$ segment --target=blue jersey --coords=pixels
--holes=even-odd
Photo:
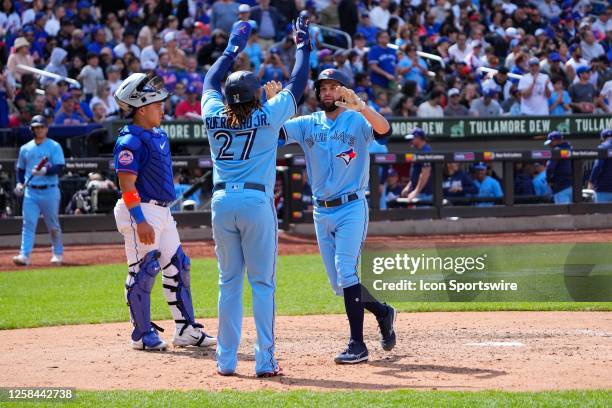
[[[63,152],[61,147],[56,141],[46,138],[41,144],[37,144],[32,140],[22,146],[19,151],[19,155],[17,164],[17,168],[25,170],[25,179],[28,180],[32,175],[32,171],[36,166],[44,157],[48,157],[48,165],[52,166],[65,164]],[[58,175],[52,175],[36,176],[31,179],[30,185],[49,185],[58,184]]]
[[[339,114],[335,120],[328,119],[322,110],[311,114],[293,119],[286,122],[283,128],[288,143],[294,142],[299,144],[303,149],[307,163],[308,178],[312,187],[313,195],[316,200],[331,200],[348,193],[359,192],[365,192],[368,186],[370,160],[368,148],[373,139],[373,129],[367,120],[358,112],[348,110]]]
[[[250,117],[239,128],[233,128],[228,125],[226,115],[222,112],[225,108],[222,95],[217,90],[208,90],[203,93],[202,102],[202,115],[207,132],[213,161],[213,176],[214,184],[223,182],[228,183],[240,183],[251,182],[265,185],[267,194],[273,195],[276,171],[276,156],[279,130],[284,122],[296,113],[296,102],[292,93],[288,89],[284,89],[271,100],[266,101],[261,108],[252,112]]]
[[[164,202],[170,202],[176,198],[173,180],[173,173],[171,155],[168,137],[164,131],[158,128],[148,130],[136,125],[127,125],[121,129],[114,150],[114,163],[116,173],[125,172],[138,175],[135,185],[143,203],[152,200]]]
[[[369,50],[368,57],[368,63],[370,64],[375,63],[384,71],[395,76],[395,69],[397,62],[397,55],[395,50],[389,47],[383,47],[376,45]],[[380,86],[385,88],[389,86],[389,80],[383,76],[371,70],[370,77],[372,84]]]
[[[607,159],[597,159],[594,164],[589,180],[593,185],[596,192],[612,192],[612,159]],[[606,149],[609,151],[612,147],[612,139],[608,139],[598,146],[598,149]]]
[[[418,184],[419,179],[423,168],[431,167],[431,162],[417,162],[412,164],[410,176],[411,184],[411,189],[414,190]],[[430,172],[430,175],[425,185],[420,192],[420,194],[425,194],[429,195],[433,194],[433,187],[432,182],[433,176]],[[420,150],[419,148],[419,153],[426,154],[430,153],[432,150],[428,144],[424,144]]]
[[[495,179],[487,175],[482,182],[474,180],[474,184],[478,187],[478,197],[498,198],[503,197],[503,192],[500,183]]]
[[[543,171],[533,177],[533,183],[535,194],[539,196],[549,196],[553,193],[546,179],[546,173],[547,172]]]

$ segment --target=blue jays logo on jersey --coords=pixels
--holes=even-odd
[[[351,149],[342,152],[336,155],[336,157],[342,159],[345,163],[348,166],[352,160],[356,157],[356,154],[353,148],[349,148]]]

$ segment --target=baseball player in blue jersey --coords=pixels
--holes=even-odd
[[[124,238],[128,267],[125,293],[134,329],[131,336],[133,348],[144,350],[165,350],[167,345],[157,332],[158,326],[150,321],[150,295],[157,275],[162,272],[163,291],[176,325],[173,341],[174,346],[207,346],[215,344],[216,340],[204,332],[201,324],[195,322],[190,285],[190,260],[182,249],[175,222],[170,212],[169,203],[175,199],[172,164],[169,141],[165,132],[159,128],[163,115],[163,103],[169,95],[160,78],[136,72],[127,78],[116,91],[115,98],[122,110],[132,119],[133,123],[122,128],[114,149],[114,163],[122,194],[114,210],[117,227]]]
[[[550,159],[547,163],[546,168],[546,179],[551,184],[553,196],[553,200],[555,204],[568,204],[572,203],[572,168],[571,161],[562,159],[554,160]],[[564,139],[564,135],[558,131],[553,131],[548,134],[546,142],[544,144],[554,150],[561,150],[572,151],[572,145]]]
[[[23,202],[23,221],[21,246],[19,255],[13,257],[13,262],[17,265],[30,265],[30,255],[33,249],[37,224],[41,212],[51,237],[52,247],[52,254],[51,263],[57,265],[61,264],[63,260],[63,247],[58,213],[60,201],[59,176],[63,169],[65,162],[61,146],[56,142],[47,138],[48,130],[46,119],[39,115],[32,117],[31,128],[35,137],[20,148],[17,165],[17,183],[14,193],[19,196],[25,194]]]
[[[487,165],[483,162],[474,164],[473,169],[475,172],[473,181],[478,190],[477,197],[488,198],[503,198],[503,192],[500,183],[492,177],[486,174],[487,170]],[[477,204],[477,206],[493,206],[495,202],[482,202]]]
[[[602,203],[612,202],[612,159],[597,159],[591,172],[588,185],[590,189],[595,190],[595,202]],[[598,149],[607,149],[609,152],[612,148],[612,129],[605,129],[599,134],[602,142],[598,147]]]
[[[360,283],[358,269],[360,252],[366,237],[368,221],[368,206],[365,197],[369,176],[369,161],[368,146],[376,139],[382,141],[392,132],[386,119],[369,107],[351,90],[347,88],[348,79],[340,70],[326,69],[321,72],[315,82],[316,95],[323,110],[290,120],[284,124],[280,134],[280,141],[299,144],[305,153],[308,177],[312,187],[314,203],[314,219],[318,243],[332,289],[338,295],[343,295],[350,328],[350,339],[347,348],[334,359],[337,364],[359,363],[368,359],[368,350],[363,339],[364,307],[375,315],[378,321],[382,336],[381,344],[385,350],[392,350],[396,341],[394,326],[396,312],[394,308],[376,301],[362,301],[363,296],[372,297]]]
[[[213,160],[214,191],[212,201],[212,224],[219,270],[219,323],[217,353],[217,370],[220,375],[232,375],[236,369],[242,319],[242,294],[245,266],[252,289],[254,318],[257,332],[255,351],[255,370],[258,377],[269,377],[283,374],[274,356],[274,337],[277,240],[277,220],[273,201],[279,129],[285,121],[296,113],[296,103],[302,96],[307,82],[309,57],[308,22],[301,16],[294,24],[294,35],[297,46],[295,65],[288,85],[275,96],[260,104],[261,89],[257,77],[250,71],[238,71],[229,75],[225,83],[225,103],[221,91],[221,80],[229,70],[235,57],[245,48],[251,26],[246,22],[238,23],[232,32],[227,49],[206,74],[202,99],[202,115],[207,132]]]

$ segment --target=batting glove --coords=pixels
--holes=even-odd
[[[251,25],[247,22],[242,21],[236,25],[231,34],[229,40],[228,45],[224,51],[224,55],[234,58],[245,49],[248,40],[250,36],[251,30]]]
[[[306,16],[300,15],[293,23],[293,28],[294,40],[298,49],[304,46],[310,47],[309,26],[309,21]]]
[[[24,191],[24,186],[22,183],[18,183],[15,188],[14,190],[14,194],[18,197],[20,197],[23,195]]]
[[[359,112],[363,111],[366,106],[365,102],[352,90],[342,86],[337,88],[336,87],[337,96],[342,100],[337,100],[335,103],[336,106],[341,107]]]
[[[36,169],[36,168],[32,170],[32,174],[36,176],[42,176],[46,175],[47,171],[49,170],[50,166],[46,165],[44,167],[43,165],[40,169]]]

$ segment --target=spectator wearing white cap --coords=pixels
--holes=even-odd
[[[519,82],[518,88],[521,93],[521,113],[525,115],[549,115],[548,99],[553,89],[548,75],[540,72],[539,58],[533,57],[528,60],[529,72],[523,75]]]
[[[257,24],[254,20],[250,19],[250,15],[251,9],[249,5],[247,4],[240,4],[239,9],[238,8],[239,12],[238,20],[233,24],[232,29],[233,30],[236,25],[243,21],[247,22],[251,25],[251,29],[253,29],[257,30]]]
[[[469,115],[468,109],[460,103],[460,91],[456,88],[452,88],[448,93],[448,99],[447,104],[444,110],[444,117],[463,117]]]
[[[176,33],[174,32],[165,33],[164,40],[166,51],[169,57],[169,62],[171,66],[177,69],[186,69],[186,55],[184,51],[178,48],[177,44]]]

